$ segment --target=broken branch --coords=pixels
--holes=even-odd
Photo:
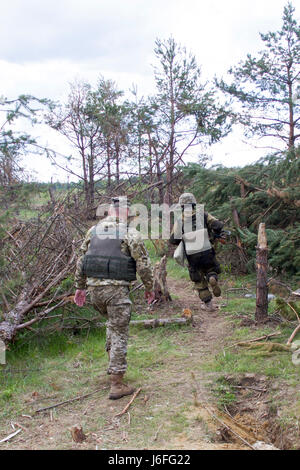
[[[4,438],[5,439],[0,440],[0,443],[3,443],[11,439],[21,432],[22,429],[18,429],[18,430]]]
[[[45,411],[61,406],[62,406],[65,404],[80,400],[88,397],[103,390],[103,388],[101,388],[89,393],[84,395],[78,396],[74,398],[60,402],[56,404],[43,408],[41,408],[35,411],[35,413],[39,413]]]
[[[119,413],[115,415],[115,417],[119,417],[125,414],[135,399],[141,391],[143,389],[139,388],[134,394],[130,401],[128,403],[123,410]]]

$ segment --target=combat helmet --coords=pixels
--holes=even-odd
[[[130,211],[130,202],[128,201],[126,196],[117,196],[111,198],[110,203],[105,203],[99,204],[99,205],[96,212],[96,216],[102,218],[107,216],[112,206],[117,208],[128,208]]]
[[[115,196],[117,197],[112,197],[111,202],[112,200],[112,204],[116,207],[125,208],[127,207],[128,208],[130,207],[130,203],[127,198],[127,196]]]
[[[131,203],[128,199],[127,196],[117,196],[111,198],[111,205],[112,205],[116,208],[127,208],[128,210],[128,217],[131,217],[135,215],[134,211],[131,210]]]
[[[179,201],[178,202],[180,206],[186,205],[189,204],[196,204],[196,200],[195,196],[191,193],[184,193],[179,197]]]

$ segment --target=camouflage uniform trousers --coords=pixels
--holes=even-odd
[[[109,352],[109,361],[108,374],[112,374],[125,373],[127,368],[126,356],[129,331],[129,324],[131,316],[131,301],[129,298],[129,286],[124,286],[109,285],[107,286],[89,286],[88,289],[93,307],[102,315],[107,318],[106,341],[106,351]]]

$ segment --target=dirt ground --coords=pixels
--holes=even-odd
[[[147,370],[148,378],[140,382],[136,380],[135,387],[141,387],[141,391],[127,412],[120,417],[116,416],[130,400],[130,396],[114,402],[107,399],[109,387],[107,376],[103,373],[96,383],[91,384],[91,391],[100,388],[99,392],[89,397],[40,413],[34,413],[38,408],[60,402],[59,393],[50,398],[40,396],[38,389],[35,396],[24,397],[24,410],[9,421],[0,425],[0,440],[15,430],[22,429],[17,436],[7,442],[0,444],[0,449],[212,449],[250,449],[256,441],[273,442],[268,402],[266,378],[249,374],[240,378],[227,376],[227,380],[235,384],[239,393],[239,400],[234,409],[228,409],[221,412],[217,407],[211,388],[215,374],[203,371],[202,365],[209,356],[222,351],[226,337],[230,332],[230,324],[219,310],[209,313],[201,308],[198,296],[192,290],[191,284],[184,280],[169,279],[170,292],[176,297],[167,307],[159,307],[159,314],[168,316],[180,313],[184,307],[192,310],[194,320],[193,325],[181,332],[174,332],[178,347],[170,361],[162,357],[159,363],[153,363]],[[76,425],[81,426],[87,438],[81,443],[76,443],[72,440],[70,429]]]

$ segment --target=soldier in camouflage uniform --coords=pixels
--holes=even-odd
[[[186,256],[188,263],[188,267],[190,278],[194,283],[194,287],[198,292],[199,297],[204,303],[207,310],[211,312],[214,308],[212,302],[212,295],[209,288],[210,286],[215,297],[221,296],[221,291],[218,282],[218,275],[221,271],[220,266],[216,259],[213,245],[216,237],[223,237],[222,230],[224,224],[207,212],[204,212],[204,226],[207,230],[209,239],[209,244],[212,246],[208,250]],[[184,206],[191,206],[192,224],[193,232],[196,228],[196,199],[192,193],[183,193],[179,199],[179,204],[182,209],[182,234],[184,234],[184,222],[186,211],[183,212]],[[175,233],[178,233],[176,227],[176,220],[171,234],[170,241],[172,244],[179,245],[183,238],[175,238]]]
[[[140,233],[136,230],[127,227],[128,207],[126,198],[113,198],[113,203],[109,208],[108,216],[90,229],[87,233],[80,249],[81,254],[77,262],[75,277],[75,284],[76,288],[75,301],[80,307],[84,304],[86,286],[90,294],[91,301],[95,309],[107,318],[106,348],[109,358],[108,373],[111,379],[110,399],[117,399],[123,396],[132,394],[134,390],[122,381],[127,368],[126,360],[129,324],[131,315],[131,302],[129,296],[129,290],[130,282],[136,279],[136,271],[145,285],[145,296],[149,304],[154,300],[153,285],[153,277],[151,263]]]

